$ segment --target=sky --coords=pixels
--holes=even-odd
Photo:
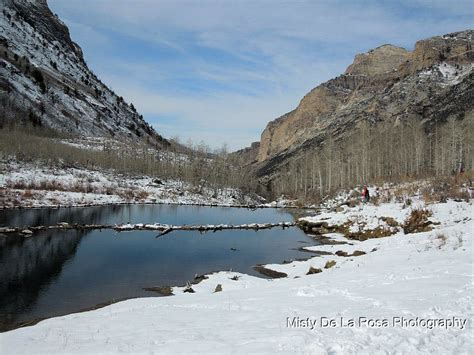
[[[226,144],[231,151],[242,148],[257,140],[268,122],[295,108],[304,95],[319,84],[343,73],[355,55],[387,43],[397,45],[411,50],[417,40],[474,27],[474,1],[405,0],[396,1],[349,1],[209,0],[48,0],[49,7],[69,26],[72,39],[82,47],[86,62],[101,80],[130,102],[159,133],[169,138],[179,137],[181,142],[204,142],[212,148],[219,148]]]

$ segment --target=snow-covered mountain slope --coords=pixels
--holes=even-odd
[[[46,0],[0,0],[0,99],[0,124],[11,121],[29,121],[34,125],[42,125],[59,131],[81,136],[102,136],[150,143],[168,144],[165,140],[147,123],[131,104],[127,104],[122,97],[118,96],[99,79],[88,67],[84,60],[81,48],[71,40],[67,26],[48,8]]]

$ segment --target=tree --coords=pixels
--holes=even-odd
[[[32,73],[33,78],[35,81],[37,85],[39,85],[40,88],[43,94],[44,93],[46,92],[46,86],[44,78],[42,72],[36,68],[35,68]]]

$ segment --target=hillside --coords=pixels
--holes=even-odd
[[[87,66],[81,48],[71,40],[68,29],[62,21],[51,12],[45,0],[0,0],[1,8],[0,18],[0,125],[24,123],[28,122],[34,126],[48,127],[54,130],[76,136],[112,137],[119,140],[138,142],[142,141],[153,144],[168,144],[143,118],[136,110],[133,105],[126,102],[103,83]]]
[[[354,61],[343,74],[320,85],[306,94],[294,110],[269,123],[262,133],[258,153],[253,165],[256,176],[263,182],[267,183],[278,177],[287,166],[309,152],[327,145],[330,136],[331,142],[341,143],[364,125],[375,128],[374,134],[378,134],[377,128],[381,123],[393,127],[403,127],[409,124],[420,123],[426,134],[432,132],[434,127],[451,119],[461,122],[467,117],[472,117],[473,107],[474,53],[472,49],[474,30],[468,30],[422,40],[417,42],[412,52],[392,45],[383,45],[366,53],[356,55]]]

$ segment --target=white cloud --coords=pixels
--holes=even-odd
[[[166,118],[165,123],[151,121],[157,129],[168,137],[178,136],[184,141],[191,139],[195,142],[203,140],[212,147],[218,147],[225,143],[232,149],[239,149],[253,141],[259,140],[260,134],[268,122],[295,107],[300,99],[298,94],[281,95],[277,93],[267,96],[254,97],[232,93],[217,93],[211,96],[172,96],[140,88],[129,84],[126,89],[120,90],[120,94],[127,98],[144,114],[145,118],[158,116]],[[107,81],[114,84],[117,78],[108,77]]]
[[[385,43],[391,43],[411,48],[418,39],[472,27],[473,5],[471,1],[404,0],[400,2],[354,1],[261,1],[173,0],[166,1],[148,0],[70,0],[66,1],[49,0],[49,4],[71,27],[73,38],[77,33],[79,45],[96,41],[94,49],[100,50],[103,46],[100,42],[121,34],[148,43],[167,48],[174,58],[147,57],[132,60],[111,57],[104,53],[90,66],[99,68],[98,75],[147,116],[175,117],[179,122],[163,122],[157,126],[170,135],[180,134],[197,140],[205,139],[214,147],[226,141],[234,148],[245,145],[256,139],[267,122],[294,108],[305,93],[318,84],[343,72],[355,54]],[[232,61],[201,57],[201,48],[212,49],[228,54]],[[198,83],[191,90],[184,84],[188,81]],[[239,61],[246,65],[235,65]]]

